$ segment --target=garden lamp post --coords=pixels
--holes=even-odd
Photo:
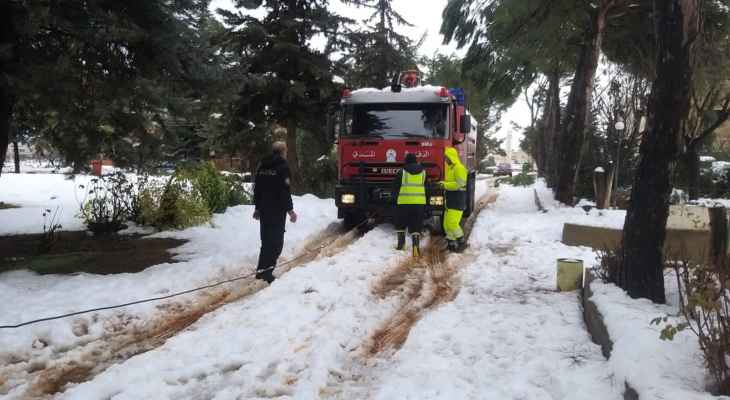
[[[620,161],[621,149],[623,142],[623,132],[625,128],[625,124],[622,117],[618,116],[616,121],[614,125],[617,135],[617,145],[616,162],[614,168],[614,187],[613,191],[614,203],[615,204],[617,192],[619,187]]]

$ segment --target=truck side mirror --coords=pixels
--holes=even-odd
[[[454,134],[454,138],[453,140],[454,144],[459,144],[463,143],[466,139],[466,135],[464,133],[458,132]]]
[[[465,114],[460,116],[460,133],[465,134],[466,134],[470,133],[472,128],[471,125],[471,116]]]

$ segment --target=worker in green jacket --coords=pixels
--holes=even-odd
[[[402,170],[398,172],[393,181],[393,193],[397,193],[397,203],[395,221],[398,242],[397,247],[398,250],[404,250],[406,235],[406,230],[408,230],[412,239],[412,253],[414,257],[420,257],[420,237],[423,225],[426,201],[426,194],[425,185],[427,176],[425,169],[417,160],[415,154],[410,153],[405,156],[405,164]]]
[[[461,162],[457,150],[452,147],[445,148],[445,180],[439,183],[445,190],[445,214],[443,220],[443,224],[449,251],[459,252],[463,251],[466,246],[464,235],[461,225],[462,216],[467,204],[467,191],[468,171]]]

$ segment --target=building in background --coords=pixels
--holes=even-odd
[[[519,148],[515,149],[513,145],[513,140],[512,133],[508,133],[506,138],[504,142],[504,148],[506,155],[504,156],[498,154],[490,156],[493,157],[496,164],[504,163],[517,164],[534,163],[531,157],[525,152]]]

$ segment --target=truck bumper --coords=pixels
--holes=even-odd
[[[341,184],[336,186],[335,193],[335,200],[338,211],[338,218],[343,218],[346,212],[363,212],[367,214],[375,214],[381,217],[391,217],[395,215],[396,199],[397,195],[392,193],[389,185],[372,183],[356,183],[352,184]],[[443,190],[434,185],[429,185],[426,189],[427,200],[426,211],[427,217],[444,215],[444,203],[445,199]]]

